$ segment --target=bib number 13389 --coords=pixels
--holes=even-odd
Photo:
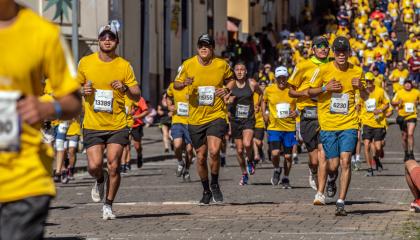
[[[21,95],[20,92],[14,92],[0,91],[0,145],[0,151],[5,151],[12,152],[19,151],[20,147],[21,122],[18,114],[16,110],[17,101]]]
[[[95,91],[94,106],[94,111],[97,112],[103,112],[112,113],[113,107],[113,90],[99,90],[99,89]]]

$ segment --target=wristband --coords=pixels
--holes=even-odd
[[[327,91],[326,86],[322,86],[321,90],[323,91],[321,92],[326,92]]]
[[[55,116],[56,119],[60,119],[62,116],[62,109],[61,105],[58,101],[54,101],[53,104],[54,108]]]

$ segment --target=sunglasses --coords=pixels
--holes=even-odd
[[[315,48],[320,49],[327,49],[330,47],[326,44],[322,43],[318,44],[315,44],[315,46],[314,44]]]
[[[117,39],[117,37],[111,34],[105,34],[100,36],[99,35],[99,40],[101,41],[105,41],[107,40],[112,41],[116,41]]]
[[[203,48],[212,49],[212,46],[207,44],[198,44],[198,48],[201,49]]]

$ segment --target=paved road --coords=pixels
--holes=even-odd
[[[142,170],[135,169],[123,177],[119,194],[113,207],[119,218],[112,221],[102,221],[101,216],[101,204],[92,203],[89,195],[93,179],[85,174],[79,174],[76,181],[66,185],[58,185],[58,196],[53,202],[47,224],[46,239],[272,239],[420,239],[420,215],[407,211],[412,198],[403,177],[404,170],[400,148],[399,132],[394,124],[389,130],[386,151],[385,170],[374,177],[365,177],[365,170],[353,174],[346,208],[349,213],[348,217],[334,217],[334,199],[330,199],[327,206],[311,206],[315,191],[308,186],[307,159],[305,155],[300,155],[300,164],[294,165],[291,174],[292,189],[273,188],[270,183],[272,168],[268,162],[257,169],[256,175],[251,178],[251,184],[247,186],[238,186],[240,172],[232,151],[228,161],[228,166],[221,170],[221,185],[225,198],[225,204],[200,207],[196,203],[201,197],[201,185],[194,170],[192,171],[193,181],[189,183],[183,183],[175,175],[175,160],[146,163]],[[416,139],[420,138],[420,133],[416,130]],[[420,153],[418,146],[415,152]]]

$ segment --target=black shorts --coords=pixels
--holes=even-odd
[[[230,122],[231,126],[231,135],[233,139],[242,139],[243,135],[244,134],[242,134],[244,130],[254,130],[255,120],[251,119],[252,120],[246,119],[242,120],[233,120]]]
[[[369,126],[364,125],[362,131],[362,139],[364,140],[368,140],[372,141],[372,140],[376,141],[380,141],[384,140],[386,131],[385,130],[384,128],[373,128]]]
[[[407,131],[407,123],[414,123],[416,126],[417,120],[416,118],[415,118],[407,120],[403,119],[405,118],[401,116],[398,116],[396,120],[396,122],[399,126],[401,131]]]
[[[317,119],[308,119],[302,118],[300,124],[300,133],[302,137],[303,142],[304,142],[308,152],[311,152],[318,148],[318,144],[320,143],[319,138],[319,123]]]
[[[192,142],[193,148],[197,149],[203,145],[207,142],[207,136],[213,136],[219,138],[223,140],[228,128],[226,120],[220,118],[205,124],[199,125],[188,125],[188,129]]]
[[[123,146],[128,145],[129,143],[129,130],[128,128],[124,128],[124,129],[112,131],[104,130],[97,130],[83,129],[83,135],[84,145],[86,149],[92,146],[102,144],[108,144],[112,143],[119,144]]]
[[[255,128],[254,131],[254,138],[259,140],[262,141],[264,140],[265,133],[265,129],[263,128]]]
[[[43,239],[44,228],[46,221],[51,198],[50,196],[39,196],[35,197],[32,197],[12,202],[0,204],[0,239]]]
[[[131,133],[131,135],[135,141],[140,142],[143,136],[144,136],[143,131],[143,126],[139,126],[132,128]]]

